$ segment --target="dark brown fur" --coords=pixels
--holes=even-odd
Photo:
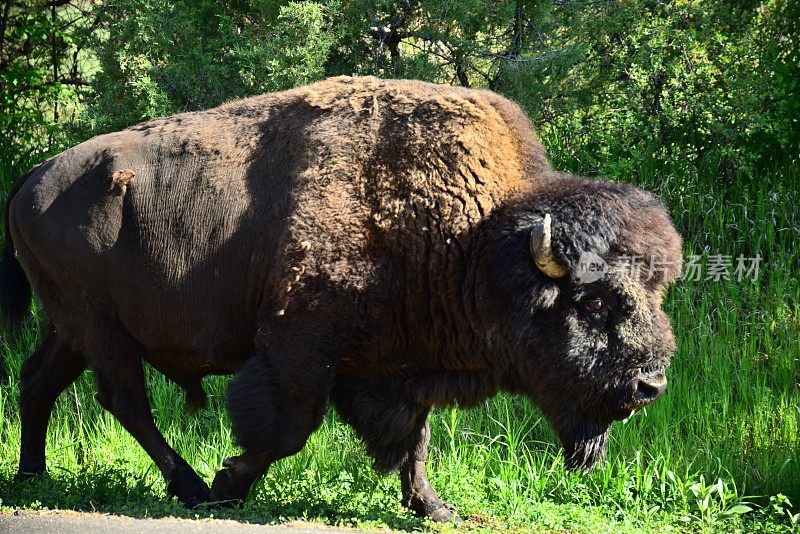
[[[336,78],[293,90],[237,101],[209,111],[177,115],[88,140],[28,174],[8,205],[8,230],[53,330],[27,365],[23,379],[23,444],[20,472],[44,471],[43,436],[54,397],[88,365],[97,373],[99,401],[120,419],[155,460],[175,494],[188,504],[241,497],[272,462],[299,450],[323,418],[328,399],[362,437],[379,470],[402,469],[404,504],[435,519],[452,519],[454,512],[437,497],[423,475],[429,432],[425,421],[431,406],[475,404],[503,389],[530,395],[542,408],[563,441],[570,466],[587,468],[601,457],[609,425],[635,399],[640,376],[664,372],[674,345],[668,321],[659,307],[664,287],[680,267],[680,242],[661,203],[637,188],[564,176],[552,171],[527,119],[517,106],[494,94],[409,81],[384,81],[373,78]],[[209,489],[169,447],[152,424],[141,374],[142,358],[188,390],[193,404],[202,403],[201,376],[238,372],[228,392],[233,431],[246,453],[228,460]],[[673,268],[647,281],[621,275],[585,285],[574,274],[582,251],[592,251],[612,263],[626,255],[664,258]],[[536,268],[527,245],[530,230],[547,212],[553,216],[553,250],[572,275],[551,280]],[[589,293],[602,291],[611,309],[602,319],[587,316],[582,306]]]

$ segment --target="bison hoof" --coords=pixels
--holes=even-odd
[[[418,500],[409,502],[407,506],[419,516],[441,523],[450,522],[460,525],[463,521],[453,506],[438,499],[428,501]]]
[[[14,477],[14,481],[19,483],[28,481],[46,473],[46,470],[42,468],[43,469],[19,469]]]
[[[194,508],[209,501],[210,494],[208,486],[202,481],[192,469],[187,467],[183,469],[179,468],[174,471],[170,479],[167,483],[167,492],[168,496],[175,496],[188,508]]]
[[[446,503],[442,502],[425,516],[435,522],[452,522],[456,524],[462,524],[462,519],[456,511],[454,507]]]
[[[242,485],[238,484],[231,469],[225,468],[217,473],[212,484],[210,496],[211,501],[218,505],[225,506],[233,506],[244,502],[250,487],[241,487]]]

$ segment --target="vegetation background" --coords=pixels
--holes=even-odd
[[[404,0],[301,2],[268,0],[2,0],[0,6],[0,197],[34,164],[93,135],[172,113],[205,109],[239,97],[287,88],[337,74],[359,74],[418,79],[495,90],[520,103],[534,122],[556,168],[639,184],[663,196],[686,243],[686,254],[705,266],[710,258],[729,266],[729,277],[688,277],[673,289],[666,305],[679,343],[666,396],[626,424],[615,424],[607,463],[588,476],[566,473],[556,440],[534,407],[523,399],[502,396],[472,410],[448,410],[435,414],[430,473],[434,486],[468,518],[468,528],[591,531],[800,531],[800,239],[800,2],[796,0]],[[328,523],[408,529],[433,528],[400,509],[398,477],[375,476],[355,436],[331,414],[303,452],[274,466],[243,509],[188,511],[164,498],[163,481],[143,451],[94,400],[90,372],[59,399],[48,440],[50,475],[24,483],[14,482],[20,433],[17,406],[19,366],[36,342],[36,320],[19,337],[3,334],[0,346],[8,370],[0,388],[0,505],[5,508],[70,508],[136,515],[224,516],[261,523],[299,516]],[[157,373],[149,373],[154,415],[170,441],[208,479],[233,450],[224,409],[224,378],[206,380],[212,406],[194,416],[183,415],[181,393]],[[738,255],[761,258],[759,274],[740,281],[733,275]]]

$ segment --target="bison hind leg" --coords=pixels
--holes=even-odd
[[[207,406],[207,396],[204,391],[200,382],[198,382],[194,388],[185,388],[186,398],[186,411],[191,414],[195,413]]]
[[[20,416],[22,429],[19,471],[18,476],[22,478],[32,474],[41,474],[46,470],[45,451],[46,433],[52,409],[59,395],[85,370],[87,363],[81,354],[72,350],[68,344],[64,342],[51,332],[47,335],[33,354],[24,362],[21,373],[20,404]]]
[[[184,390],[186,401],[185,409],[190,414],[195,413],[207,405],[207,396],[202,386],[202,380],[204,375],[185,371],[159,365],[155,368],[166,376],[170,380]]]
[[[87,331],[84,337],[84,352],[95,374],[97,389],[96,398],[102,407],[110,412],[138,442],[151,458],[165,478],[168,495],[178,497],[183,504],[191,508],[207,501],[209,494],[209,488],[183,458],[171,448],[155,424],[147,395],[143,363],[141,355],[147,351],[125,329],[114,315],[96,311],[87,322]]]

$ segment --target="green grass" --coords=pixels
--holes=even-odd
[[[622,177],[661,194],[686,240],[686,254],[754,255],[757,251],[763,258],[758,281],[686,281],[673,287],[666,304],[679,346],[669,373],[669,393],[628,422],[615,424],[606,463],[587,476],[566,472],[554,435],[533,406],[522,398],[500,396],[472,410],[445,410],[434,414],[429,475],[441,495],[458,507],[470,528],[586,532],[689,531],[800,532],[800,355],[800,217],[800,171],[779,165],[753,176],[718,177],[714,171],[696,173],[644,166],[634,176]],[[331,413],[300,454],[276,463],[242,509],[189,511],[164,497],[164,482],[148,457],[114,419],[99,408],[88,372],[58,400],[48,436],[49,475],[19,484],[12,480],[18,459],[19,425],[17,406],[19,367],[35,343],[36,332],[30,327],[17,339],[3,338],[1,346],[11,375],[0,387],[0,504],[3,508],[66,508],[145,516],[226,517],[255,522],[271,522],[302,517],[322,523],[411,530],[434,528],[399,507],[399,478],[376,476],[355,435]],[[223,404],[225,378],[206,379],[211,406],[192,417],[183,413],[183,394],[156,372],[148,373],[153,412],[168,440],[209,482],[225,457],[235,453]],[[13,172],[0,168],[0,183],[6,191]]]

